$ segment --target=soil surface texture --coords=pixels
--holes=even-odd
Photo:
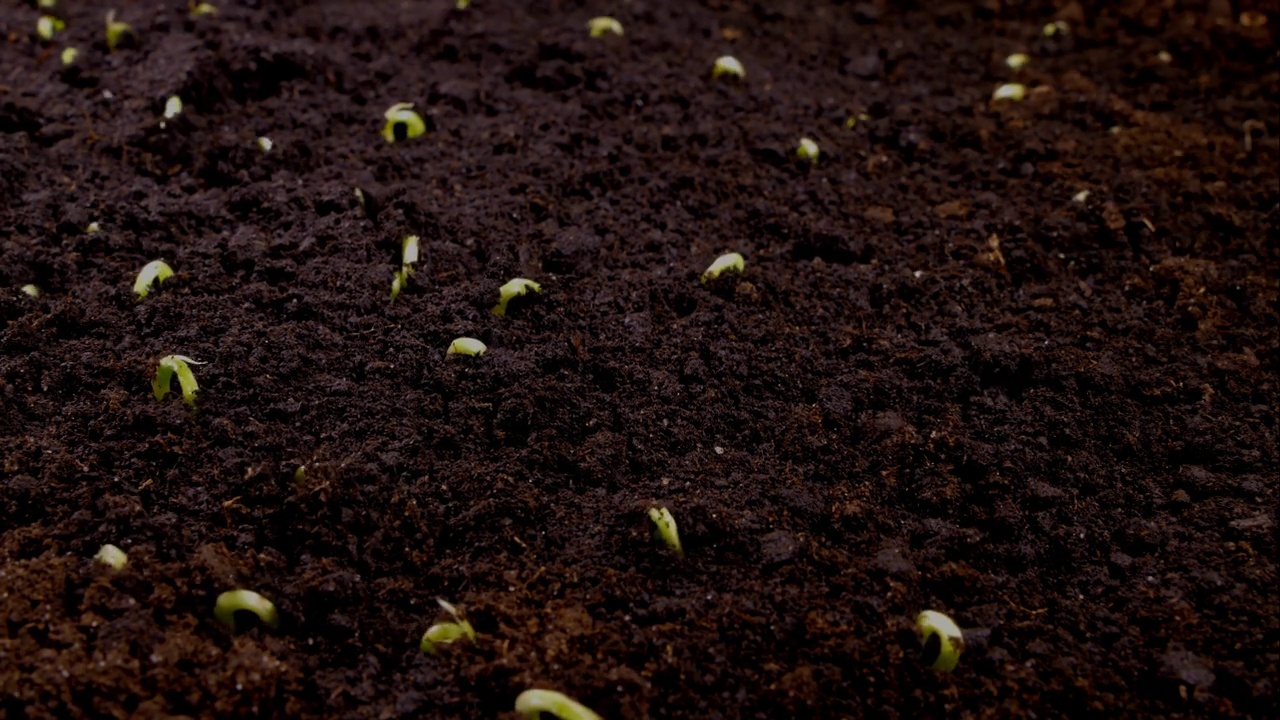
[[[1280,65],[1274,2],[1098,2],[494,1],[214,0],[215,13],[193,15],[185,2],[0,1],[0,718],[516,718],[514,698],[529,687],[561,690],[607,718],[1080,717],[1276,717],[1280,662],[1277,548]],[[932,608],[965,628],[966,651],[951,674],[924,665],[914,618]],[[214,617],[217,596],[242,587],[275,603],[278,628],[239,612],[234,633]],[[157,361],[173,353],[195,359],[196,402],[152,394]],[[452,620],[436,599],[454,603],[477,635],[426,654],[418,646],[429,625]],[[655,540],[649,508],[668,507],[683,539],[682,557]],[[141,300],[132,291],[139,269],[159,259],[175,271]],[[497,316],[498,287],[520,276],[542,285]],[[391,302],[405,235],[421,237],[421,257]],[[384,111],[411,102],[426,132],[394,126],[383,140]],[[710,262],[736,250],[745,269],[701,282]],[[625,33],[589,37],[588,19],[614,15]],[[482,356],[445,356],[458,336],[486,343]],[[720,55],[739,58],[746,77],[711,77]],[[119,571],[93,559],[108,542],[129,554]],[[107,48],[106,11],[132,28]],[[36,31],[43,12],[64,23],[47,42]],[[816,163],[796,157],[802,136],[821,148]],[[1008,82],[1022,99],[992,98]]]

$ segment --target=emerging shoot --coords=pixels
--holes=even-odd
[[[262,136],[257,138],[256,142],[259,148],[265,153],[271,152],[273,145],[273,141],[269,138],[265,136]]]
[[[541,292],[540,284],[534,281],[522,278],[515,278],[500,287],[499,292],[500,296],[498,304],[491,309],[491,313],[498,316],[505,316],[508,305],[513,299],[527,295],[531,291],[537,293]]]
[[[462,355],[467,356],[480,356],[487,350],[487,346],[482,342],[474,338],[460,337],[451,342],[446,352],[446,356]]]
[[[225,592],[219,595],[215,604],[214,615],[217,620],[233,632],[237,632],[236,613],[241,612],[248,612],[254,614],[264,626],[274,630],[278,628],[279,622],[277,609],[271,602],[256,592],[244,589]]]
[[[1042,33],[1046,38],[1053,37],[1059,35],[1067,35],[1070,31],[1070,26],[1065,20],[1057,20],[1052,22],[1048,23],[1043,26]]]
[[[957,666],[960,656],[964,649],[963,633],[953,620],[944,614],[935,611],[927,610],[919,614],[916,621],[917,634],[922,644],[921,661],[934,669],[949,673]]]
[[[161,282],[173,276],[173,271],[169,265],[161,260],[155,260],[146,264],[139,273],[133,287],[134,294],[141,298],[145,298],[149,293],[153,285]]]
[[[800,139],[796,152],[797,157],[812,164],[817,165],[820,150],[816,142],[809,138],[805,137]]]
[[[610,32],[621,37],[624,34],[622,24],[614,18],[606,16],[592,18],[588,21],[587,26],[589,30],[589,36],[593,38],[599,38]]]
[[[394,272],[391,293],[391,299],[393,302],[407,285],[409,277],[412,273],[412,265],[419,261],[419,237],[415,235],[409,235],[402,239],[402,262],[400,270]],[[359,199],[363,200],[363,192],[357,187],[356,192]]]
[[[90,234],[100,232],[101,228],[100,223],[95,221],[89,223],[86,227],[85,232]]]
[[[172,120],[183,112],[183,103],[179,96],[173,95],[166,100],[163,116],[166,120]]]
[[[412,103],[397,103],[389,108],[384,114],[386,121],[382,130],[383,137],[389,143],[418,137],[425,133],[426,127],[420,115],[414,111]]]
[[[189,12],[191,16],[195,17],[216,16],[218,12],[215,6],[209,3],[205,2],[196,3],[192,0],[189,4]]]
[[[998,101],[1007,100],[1017,102],[1022,100],[1026,97],[1027,89],[1025,85],[1018,83],[1006,83],[997,87],[992,96],[992,101]]]
[[[193,364],[198,365],[207,364],[195,361],[191,358],[179,355],[169,355],[162,358],[158,363],[155,377],[152,384],[155,398],[161,402],[170,391],[172,376],[177,375],[184,401],[194,408],[195,398],[199,386],[189,365]]]
[[[61,61],[64,67],[68,67],[74,64],[78,58],[79,52],[77,48],[73,47],[66,47],[61,54]]]
[[[1024,53],[1015,53],[1010,55],[1006,59],[1006,64],[1009,69],[1016,72],[1027,66],[1030,61],[1030,57]]]
[[[455,606],[442,599],[437,599],[438,605],[453,617],[454,622],[438,623],[428,628],[421,640],[420,648],[423,653],[435,654],[439,645],[447,645],[464,638],[472,642],[477,638],[472,625],[462,617]]]
[[[731,252],[718,257],[706,270],[701,277],[701,282],[705,284],[720,277],[724,272],[729,271],[740,273],[744,272],[745,264],[744,257],[740,254],[735,252]]]
[[[665,507],[653,507],[648,510],[648,516],[655,525],[658,538],[662,540],[667,547],[678,555],[683,555],[683,550],[679,537],[677,525],[670,511]]]
[[[722,56],[716,60],[713,66],[712,75],[712,79],[718,79],[724,76],[729,76],[740,79],[745,79],[745,70],[740,61],[731,56]]]
[[[118,571],[123,569],[128,564],[128,554],[113,544],[104,544],[94,556],[95,560]]]
[[[538,720],[542,713],[548,713],[561,720],[602,720],[601,716],[578,702],[561,693],[548,690],[533,689],[522,692],[516,699],[515,710],[525,715],[528,720]]]
[[[21,292],[29,298],[38,298],[41,293],[39,287],[33,284],[28,284],[21,287]]]
[[[65,24],[61,19],[48,15],[44,15],[39,18],[37,22],[37,35],[44,40],[49,41],[53,39],[55,33],[60,32],[65,29]]]
[[[115,11],[113,10],[107,13],[106,18],[106,28],[105,33],[107,46],[109,51],[113,52],[132,37],[134,33],[132,26],[125,22],[116,20]]]

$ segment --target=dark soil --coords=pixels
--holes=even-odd
[[[68,28],[49,45],[35,37],[35,5],[3,0],[0,74],[0,717],[511,718],[514,696],[531,686],[561,689],[608,717],[1275,716],[1280,657],[1277,556],[1278,118],[1280,12],[1239,2],[999,3],[489,2],[458,12],[450,1],[217,2],[217,17],[189,20],[184,1],[112,4],[138,30],[130,48],[105,51],[102,3],[59,2]],[[949,676],[921,666],[912,622],[921,609],[946,611],[971,632],[969,650]],[[213,620],[214,597],[235,586],[255,589],[278,604],[283,625],[233,635]],[[201,360],[197,409],[151,396],[156,359],[173,352]],[[480,636],[432,657],[417,650],[441,597],[460,605]],[[384,109],[412,101],[428,123],[427,135],[390,146],[379,137]],[[502,282],[520,275],[542,282],[543,293],[502,319],[488,313]],[[404,295],[387,301],[403,235],[421,235],[425,257]],[[646,508],[669,506],[685,538],[683,560],[654,542]],[[1014,51],[1029,53],[1024,102],[990,102]],[[141,302],[130,291],[137,270],[159,257],[178,274]],[[704,287],[698,275],[721,252],[743,252],[746,273]],[[745,81],[710,81],[712,60],[728,52],[743,60]],[[489,344],[482,358],[444,358],[448,342],[466,334]],[[104,542],[125,548],[131,563],[118,573],[90,559]],[[627,35],[588,39],[587,18],[616,14]],[[801,135],[822,146],[816,167],[793,159]],[[177,94],[187,111],[161,129],[165,98]],[[64,72],[58,54],[70,43],[82,50],[76,67]],[[1069,33],[1043,37],[1052,19],[1069,22]]]

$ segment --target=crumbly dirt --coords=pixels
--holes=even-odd
[[[117,53],[105,49],[102,3],[59,2],[66,29],[49,44],[37,39],[35,4],[3,0],[0,28],[0,717],[514,718],[513,698],[528,686],[561,689],[609,718],[967,717],[1275,717],[1280,643],[1277,579],[1278,100],[1277,7],[1239,2],[575,2],[421,1],[216,2],[217,16],[189,19],[184,1],[111,4],[137,32]],[[969,648],[951,675],[921,666],[912,620],[923,608],[947,612],[969,631]],[[214,597],[241,586],[274,600],[283,624],[232,635],[213,620]],[[175,353],[201,360],[196,410],[150,392],[157,358]],[[479,638],[424,656],[418,638],[443,615],[436,597],[458,604]],[[428,126],[424,136],[390,145],[380,137],[384,109],[412,101]],[[423,259],[399,299],[388,302],[403,235],[422,236]],[[683,559],[655,543],[646,509],[670,507],[684,537]],[[496,318],[497,287],[519,275],[540,281],[543,293]],[[130,291],[138,269],[160,258],[177,274],[141,302]],[[743,252],[746,272],[704,286],[699,273],[725,251]],[[711,81],[711,63],[725,53],[743,61],[746,79]],[[626,35],[588,38],[586,20],[615,14]],[[104,542],[130,553],[119,573],[90,559]],[[480,358],[444,357],[459,335],[488,343]],[[1029,88],[1022,102],[992,102],[993,89],[1016,78]],[[821,145],[816,166],[793,156],[802,135]],[[186,112],[160,126],[168,96],[181,96]],[[1003,60],[1020,50],[1031,63],[1015,74]],[[81,49],[71,69],[58,59],[67,44]]]

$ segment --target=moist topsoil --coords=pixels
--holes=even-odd
[[[1276,7],[1227,2],[972,3],[530,2],[216,2],[217,15],[191,18],[184,2],[113,3],[133,31],[108,53],[102,4],[64,0],[54,11],[67,25],[50,43],[37,38],[35,5],[4,0],[0,27],[0,717],[514,718],[513,698],[530,686],[564,691],[608,718],[1274,716],[1280,644],[1276,589],[1278,187]],[[967,650],[950,675],[921,664],[913,620],[925,608],[948,613],[967,631]],[[278,607],[279,629],[243,622],[235,635],[214,620],[214,598],[232,588],[255,589]],[[195,408],[151,392],[157,359],[174,353],[198,360]],[[418,650],[425,628],[448,618],[436,598],[455,603],[478,635],[431,655]],[[412,102],[427,132],[390,144],[380,136],[385,109]],[[405,235],[420,236],[423,255],[394,303],[389,292]],[[669,507],[683,537],[683,558],[655,541],[648,508]],[[140,301],[131,289],[139,269],[162,258],[177,272]],[[543,289],[495,317],[498,286],[520,276]],[[745,271],[702,284],[705,266],[729,250],[745,255]],[[745,65],[746,78],[711,80],[713,60],[730,53]],[[625,35],[588,38],[588,18],[616,15]],[[129,553],[120,572],[91,560],[105,542]],[[444,356],[461,335],[488,344],[481,357]],[[1022,101],[991,100],[1006,81],[1026,86]],[[801,136],[820,145],[816,165],[794,156]],[[177,95],[185,111],[165,121],[166,99]],[[1004,60],[1019,51],[1031,61],[1015,73]]]

